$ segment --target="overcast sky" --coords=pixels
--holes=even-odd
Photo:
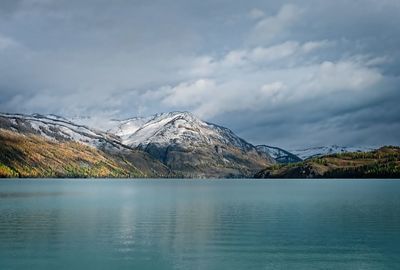
[[[26,113],[51,113],[69,116],[83,116],[118,118],[149,115],[154,113],[179,110],[191,111],[202,119],[228,127],[247,140],[255,144],[263,143],[289,148],[334,144],[354,146],[400,144],[400,0],[349,0],[256,1],[206,0],[199,1],[177,0],[165,1],[53,0],[0,0],[0,111]]]

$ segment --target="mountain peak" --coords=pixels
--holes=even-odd
[[[171,112],[166,112],[155,114],[155,116],[168,116],[173,117],[178,116],[187,117],[191,117],[196,118],[193,113],[192,113],[188,111],[173,111]]]
[[[265,164],[275,163],[268,153],[261,153],[251,144],[242,139],[236,135],[229,129],[203,121],[191,113],[184,111],[175,111],[173,112],[161,113],[148,117],[137,117],[119,121],[119,125],[115,128],[108,131],[120,137],[123,144],[140,149],[147,152],[172,168],[187,173],[193,170],[193,166],[197,166],[200,171],[205,174],[210,174],[214,170],[224,174],[241,175],[247,175],[249,171],[259,167]],[[212,171],[206,169],[212,167]]]
[[[172,121],[177,120],[183,120],[189,122],[204,122],[190,112],[186,111],[172,111],[174,112],[169,112],[161,113],[153,115],[152,119],[160,121],[160,120],[164,119]]]
[[[192,113],[188,112],[175,111],[173,112],[161,113],[148,117],[131,118],[120,122],[120,124],[117,128],[110,131],[121,137],[123,143],[134,146],[138,146],[140,144],[157,143],[162,144],[168,144],[191,134],[198,134],[201,138],[202,131],[207,130],[209,125],[193,115]]]

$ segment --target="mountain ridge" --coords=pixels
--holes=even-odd
[[[94,149],[93,159],[98,160],[100,156],[110,160],[107,164],[114,164],[112,168],[125,174],[113,174],[110,166],[102,167],[105,171],[110,172],[109,177],[117,177],[121,175],[132,175],[132,177],[179,177],[202,178],[221,178],[252,177],[269,168],[281,168],[295,166],[299,167],[304,162],[326,156],[351,152],[366,153],[374,150],[370,148],[329,146],[305,148],[291,152],[278,147],[266,145],[254,145],[241,138],[228,128],[201,120],[191,113],[182,111],[175,111],[144,117],[133,117],[122,120],[103,120],[106,128],[94,127],[83,122],[91,122],[89,117],[69,119],[65,117],[52,114],[46,115],[34,113],[30,115],[14,113],[0,113],[0,130],[3,134],[2,141],[6,138],[17,138],[13,141],[23,142],[20,135],[25,136],[27,141],[34,141],[55,152],[60,153],[53,149],[54,144],[68,145],[70,153],[75,148],[87,152],[86,146]],[[81,172],[90,171],[97,175],[98,165],[86,162],[88,167],[79,169],[75,158],[69,161],[76,171]],[[8,172],[13,172],[12,162],[3,155],[0,160],[1,167]],[[9,145],[9,149],[19,149],[19,145]],[[65,168],[56,175],[67,175]],[[84,144],[83,149],[73,143]],[[31,171],[37,171],[33,162]],[[32,156],[36,155],[28,150],[24,150]],[[8,152],[8,156],[13,156],[12,152]],[[84,178],[91,175],[83,174]],[[4,132],[10,132],[5,137]],[[28,175],[25,171],[22,175]],[[30,148],[41,149],[36,147]]]
[[[199,178],[208,177],[248,177],[269,164],[275,163],[274,159],[266,153],[259,153],[255,147],[233,133],[230,129],[200,120],[192,114],[187,112],[169,112],[143,118],[139,117],[131,118],[120,121],[114,121],[115,126],[105,131],[73,122],[63,116],[35,114],[29,115],[0,113],[0,128],[22,134],[31,134],[42,137],[50,141],[62,143],[68,141],[78,142],[88,146],[93,147],[108,154],[120,155],[121,153],[133,155],[141,162],[146,158],[151,163],[159,162],[168,168],[176,175]]]
[[[102,133],[101,131],[94,130],[82,125],[78,125],[68,121],[57,119],[56,120],[39,114],[26,115],[20,114],[0,114],[0,129],[14,132],[13,136],[24,135],[28,138],[33,135],[41,137],[46,140],[35,140],[45,145],[49,142],[61,144],[67,142],[77,142],[82,144],[99,150],[109,156],[123,156],[135,163],[143,176],[158,175],[155,171],[159,170],[161,175],[166,175],[169,170],[162,164],[144,152],[138,151],[128,146],[123,145],[117,138],[109,134]],[[10,148],[17,149],[19,145],[14,145]],[[6,158],[2,155],[2,159]]]
[[[255,178],[400,178],[400,147],[392,146],[385,146],[369,152],[355,152],[339,153],[318,157],[311,158],[301,162],[288,164],[271,165],[262,170],[255,175]]]
[[[114,129],[107,131],[121,137],[123,143],[131,147],[135,147],[146,152],[176,170],[186,175],[190,175],[195,168],[200,171],[199,177],[211,177],[208,171],[212,171],[212,175],[228,175],[231,177],[238,177],[249,176],[250,173],[264,164],[268,164],[275,163],[274,159],[266,153],[259,153],[255,146],[234,134],[230,129],[200,120],[192,114],[188,112],[176,111],[178,112],[161,113],[147,118],[131,118],[126,120],[122,120]]]
[[[74,141],[59,141],[51,140],[37,134],[29,133],[20,133],[13,131],[0,128],[0,177],[22,177],[26,178],[49,177],[74,177],[84,178],[88,177],[93,178],[105,177],[114,178],[141,177],[168,177],[173,176],[168,168],[144,155],[139,154],[132,152],[118,152],[118,154],[114,154]]]
[[[290,152],[278,147],[266,145],[257,145],[256,147],[258,151],[264,152],[268,153],[271,156],[279,163],[291,163],[298,162],[302,161],[302,159],[296,155]]]
[[[377,148],[371,147],[357,147],[341,146],[337,145],[333,145],[321,146],[311,147],[293,150],[289,150],[289,152],[299,157],[303,160],[306,160],[310,158],[323,156],[326,155],[343,153],[358,152],[366,152],[375,150]]]

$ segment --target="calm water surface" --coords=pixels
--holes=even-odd
[[[219,269],[376,269],[400,269],[400,181],[370,180],[322,180],[318,181],[302,180],[217,180],[213,181],[185,180],[28,180],[0,181],[0,269]]]

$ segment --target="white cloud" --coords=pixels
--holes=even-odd
[[[176,109],[185,109],[192,110],[200,116],[208,118],[235,111],[284,110],[285,106],[289,106],[318,97],[322,97],[332,93],[344,91],[358,91],[367,90],[381,80],[383,75],[374,67],[373,63],[380,63],[381,59],[373,59],[363,56],[352,56],[334,61],[327,61],[319,54],[312,58],[306,56],[318,50],[330,49],[337,44],[327,40],[310,40],[302,43],[297,41],[286,41],[270,46],[259,46],[252,48],[241,48],[229,51],[219,58],[208,56],[198,57],[189,62],[191,66],[180,71],[183,77],[187,76],[191,78],[173,87],[168,86],[159,88],[151,95],[159,97],[164,106]],[[289,12],[285,6],[280,13],[285,14],[280,16],[286,18]]]
[[[280,69],[262,68],[252,69],[253,62],[241,60],[243,65],[238,73],[221,70],[211,78],[204,78],[191,82],[181,83],[174,87],[161,87],[157,92],[164,105],[178,109],[185,109],[190,108],[201,117],[209,118],[224,113],[243,110],[248,111],[258,111],[267,109],[274,110],[283,110],[287,106],[302,103],[317,97],[324,97],[331,93],[351,91],[367,91],[381,80],[382,76],[378,70],[368,66],[363,62],[358,62],[347,60],[333,62],[325,61],[308,65],[301,64]],[[219,69],[230,69],[231,67],[219,65]],[[298,50],[302,50],[303,46],[297,45]]]
[[[383,76],[376,70],[367,66],[366,64],[349,61],[342,61],[334,63],[333,62],[325,61],[318,66],[310,75],[309,79],[305,81],[303,88],[310,92],[317,93],[315,92],[326,93],[330,91],[347,90],[363,90],[377,83]]]
[[[303,11],[302,9],[294,5],[290,4],[286,4],[281,7],[278,13],[274,16],[270,16],[263,19],[256,24],[249,38],[249,42],[252,44],[261,44],[270,43],[277,36],[281,34],[288,28],[297,20],[298,20]]]
[[[197,57],[190,61],[191,65],[189,69],[182,70],[181,74],[197,77],[214,76],[217,74],[230,72],[234,69],[240,69],[259,68],[257,64],[271,64],[272,62],[284,64],[286,59],[292,62],[301,56],[311,53],[316,50],[326,48],[333,45],[335,43],[325,40],[320,41],[310,41],[302,44],[296,41],[286,41],[282,43],[266,47],[260,46],[254,47],[256,48],[232,50],[228,52],[220,58],[214,58],[210,56],[205,56]]]
[[[163,103],[169,106],[196,106],[200,105],[213,96],[216,86],[214,80],[204,79],[200,79],[194,82],[188,82],[182,83],[172,88],[164,88],[159,91],[165,91],[170,93],[167,97],[163,99]]]
[[[282,97],[283,99],[283,92],[284,92],[286,87],[283,83],[278,81],[279,82],[274,82],[269,84],[265,84],[261,86],[261,90],[260,88],[262,94],[266,96],[271,103],[275,103],[279,101]]]
[[[336,43],[325,40],[321,40],[323,41],[311,41],[307,42],[302,45],[302,50],[306,53],[319,49],[330,47],[334,45]]]
[[[265,62],[277,60],[285,58],[292,55],[298,51],[299,49],[299,43],[297,42],[293,42],[289,41],[281,44],[265,48],[266,47],[257,47],[250,51],[248,56],[252,61],[259,62]]]
[[[245,50],[235,50],[228,52],[225,56],[220,62],[220,66],[221,65],[224,67],[237,67],[241,66],[245,64],[247,60],[247,56],[248,52]]]

